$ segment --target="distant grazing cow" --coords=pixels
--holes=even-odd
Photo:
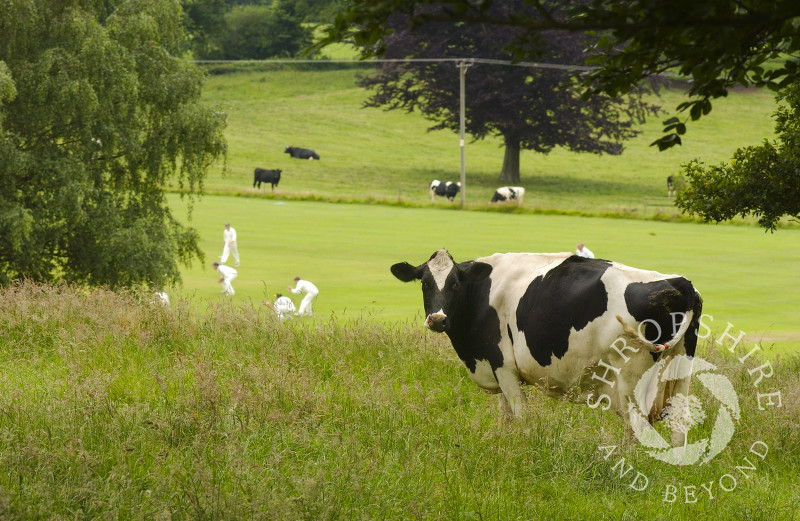
[[[496,254],[457,264],[446,250],[439,250],[418,267],[401,261],[390,268],[394,276],[404,282],[421,281],[425,318],[424,327],[447,335],[474,383],[489,391],[502,392],[501,407],[520,417],[525,399],[520,384],[541,384],[552,397],[565,396],[593,407],[611,408],[624,417],[629,417],[631,396],[636,395],[644,424],[668,414],[668,398],[688,394],[691,359],[695,353],[703,299],[685,277],[632,268],[615,262],[580,257],[566,253],[516,253]],[[677,421],[672,433],[672,445],[683,445],[685,438]],[[675,378],[665,381],[667,367]]]
[[[279,183],[282,171],[279,169],[268,170],[260,168],[255,168],[254,173],[254,178],[253,187],[256,188],[256,184],[260,190],[261,183],[271,183],[273,192],[278,183]]]
[[[454,182],[442,182],[438,180],[433,180],[430,185],[430,189],[431,201],[434,202],[436,196],[441,196],[445,197],[452,202],[455,196],[459,193],[461,184],[460,182],[452,183]]]
[[[517,187],[506,186],[497,189],[490,202],[492,203],[497,202],[505,202],[513,200],[517,200],[518,204],[522,204],[525,191],[524,187]]]
[[[321,158],[314,150],[302,148],[297,147],[287,146],[284,152],[290,154],[290,157],[299,159],[318,160]]]

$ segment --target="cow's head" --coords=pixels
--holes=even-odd
[[[445,332],[450,326],[448,315],[457,316],[459,311],[464,305],[470,284],[484,280],[491,272],[493,267],[488,264],[479,262],[468,262],[456,264],[450,254],[445,250],[439,250],[431,256],[427,262],[415,267],[406,262],[397,263],[391,267],[391,271],[395,277],[404,282],[409,282],[416,279],[420,280],[422,284],[424,309],[426,314],[425,326],[436,332]]]

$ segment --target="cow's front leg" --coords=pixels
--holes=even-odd
[[[502,400],[505,400],[507,406],[515,417],[522,418],[522,414],[526,401],[521,386],[518,372],[514,369],[509,369],[504,366],[495,370],[495,374],[502,393],[501,404],[500,405],[503,410]]]

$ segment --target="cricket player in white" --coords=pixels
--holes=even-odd
[[[288,287],[292,293],[297,294],[306,293],[305,297],[302,300],[298,311],[295,315],[299,316],[312,316],[312,301],[315,299],[319,292],[316,286],[312,283],[308,281],[300,279],[301,278],[296,276],[294,280],[296,284],[295,288]]]
[[[276,299],[272,306],[276,314],[281,321],[292,318],[292,314],[296,309],[292,299],[279,293],[275,295]]]
[[[218,282],[222,284],[222,289],[221,293],[232,296],[236,293],[232,287],[231,282],[238,276],[238,272],[233,268],[223,265],[218,262],[213,263],[214,268],[218,271],[221,277]]]
[[[229,253],[233,255],[235,262],[235,267],[239,267],[240,261],[237,245],[237,235],[235,230],[229,223],[225,223],[225,229],[223,233],[223,240],[224,240],[222,256],[220,258],[220,263],[225,263],[229,257]]]
[[[586,258],[595,258],[593,252],[583,245],[583,243],[578,243],[577,246],[575,255]]]

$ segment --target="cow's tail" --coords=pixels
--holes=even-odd
[[[622,326],[625,338],[630,346],[644,349],[652,353],[661,353],[668,350],[678,344],[684,337],[691,324],[694,322],[694,310],[687,311],[677,332],[670,340],[663,344],[654,343],[646,340],[635,330],[628,324],[624,320],[620,315],[615,316]]]

